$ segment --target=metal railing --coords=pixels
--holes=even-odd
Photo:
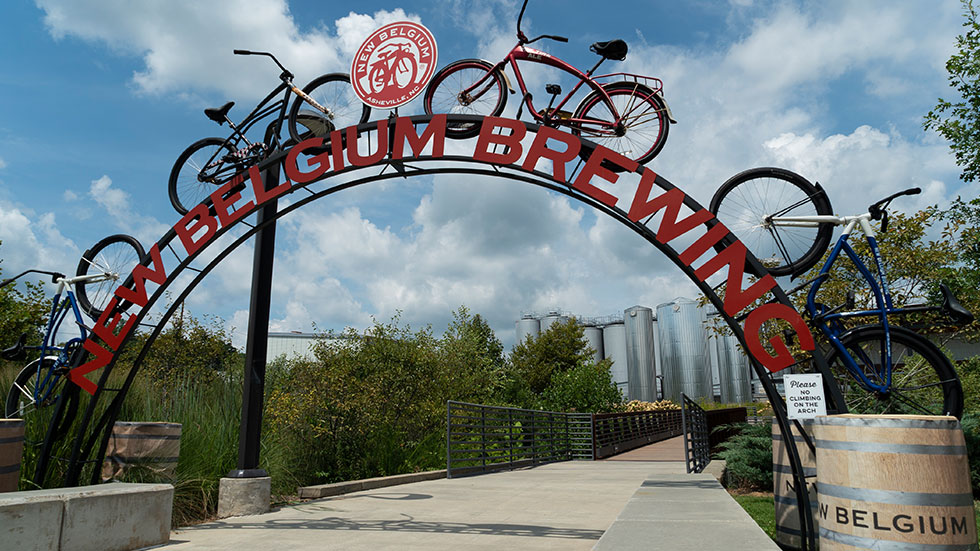
[[[483,405],[449,401],[447,405],[447,478],[458,476],[525,467],[582,457],[591,459],[591,454],[584,451],[591,448],[591,416],[587,414],[572,414]]]
[[[682,393],[682,420],[684,440],[685,459],[688,473],[701,473],[710,461],[709,430],[706,412],[697,404]]]
[[[617,413],[594,414],[594,427],[593,436],[596,460],[652,443],[682,435],[682,420],[681,411],[670,411]]]

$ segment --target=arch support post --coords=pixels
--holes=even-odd
[[[276,232],[277,201],[273,201],[259,209],[256,222],[261,228],[255,238],[252,278],[248,324],[242,404],[242,420],[240,426],[239,451],[237,467],[228,474],[228,478],[247,478],[268,477],[267,473],[259,467],[260,442],[270,309]],[[263,173],[263,185],[268,189],[275,186],[279,179],[279,165],[275,164]]]

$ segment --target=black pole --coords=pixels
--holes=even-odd
[[[248,324],[242,406],[242,419],[240,427],[239,452],[237,467],[228,474],[228,478],[252,478],[269,476],[263,469],[259,468],[260,436],[262,420],[264,387],[275,243],[277,201],[273,200],[258,210],[256,224],[263,227],[256,233],[253,260],[252,282]],[[277,184],[279,179],[279,164],[274,164],[263,173],[263,184],[267,190]]]

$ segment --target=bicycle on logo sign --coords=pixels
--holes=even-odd
[[[379,51],[379,56],[377,61],[371,64],[369,75],[369,81],[373,92],[378,93],[392,86],[399,89],[407,88],[416,80],[418,65],[409,43],[396,43],[388,45],[383,49]]]

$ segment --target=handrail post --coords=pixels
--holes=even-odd
[[[447,449],[447,478],[452,478],[452,469],[451,467],[452,461],[451,432],[452,434],[451,413],[451,401],[447,401]]]

